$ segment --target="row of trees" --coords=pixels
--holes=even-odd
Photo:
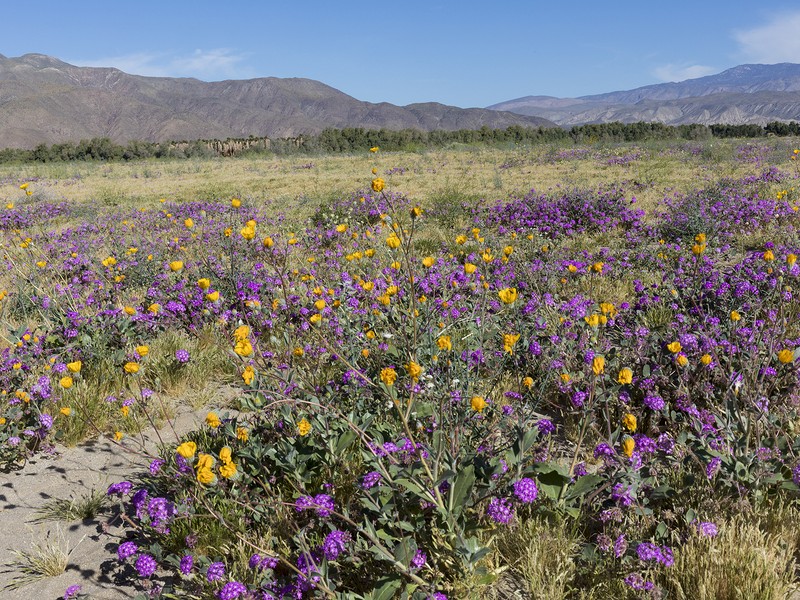
[[[32,150],[16,149],[0,150],[0,162],[65,162],[81,160],[109,161],[154,158],[185,158],[263,154],[302,154],[355,152],[376,146],[386,150],[414,150],[443,147],[454,144],[535,144],[559,141],[578,143],[609,143],[672,139],[697,140],[715,138],[755,138],[769,136],[800,136],[800,122],[774,122],[764,125],[704,125],[696,124],[673,126],[657,123],[609,123],[575,126],[570,129],[512,126],[505,129],[492,129],[485,126],[477,130],[435,131],[427,132],[412,129],[396,130],[371,130],[360,128],[326,129],[319,134],[292,138],[273,139],[252,137],[240,139],[157,142],[131,141],[124,145],[115,144],[108,137],[49,145],[41,144]]]

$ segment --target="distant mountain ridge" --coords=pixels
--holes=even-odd
[[[589,123],[655,121],[671,125],[698,123],[707,125],[716,123],[737,124],[763,124],[773,121],[800,121],[800,65],[791,62],[771,65],[747,64],[734,67],[718,74],[672,83],[655,84],[629,90],[571,98],[559,98],[547,96],[528,96],[495,104],[487,108],[546,118],[564,127]]]
[[[29,54],[16,58],[8,58],[0,54],[0,147],[31,148],[39,144],[50,144],[105,136],[118,144],[132,140],[155,141],[260,137],[288,137],[318,133],[325,128],[361,127],[375,129],[419,129],[424,131],[490,128],[556,126],[553,122],[540,118],[479,108],[462,109],[435,103],[414,104],[404,107],[383,103],[362,102],[319,81],[299,78],[267,78],[205,82],[191,78],[146,77],[128,74],[114,68],[77,67],[46,55]]]

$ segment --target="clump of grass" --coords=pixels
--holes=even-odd
[[[524,586],[530,598],[553,600],[568,597],[576,571],[575,557],[578,553],[577,537],[566,522],[551,523],[541,519],[532,519],[522,523],[519,527],[507,531],[496,539],[496,553],[500,564],[509,566],[512,574],[501,576],[488,598],[511,597],[505,594],[512,587],[517,591]]]
[[[108,504],[107,497],[103,492],[92,489],[88,494],[67,499],[59,498],[53,499],[37,510],[37,516],[35,521],[61,521],[68,522],[92,519],[102,512]]]
[[[764,532],[758,524],[739,516],[721,525],[717,537],[711,538],[695,535],[677,552],[674,566],[663,573],[663,586],[671,598],[701,600],[775,600],[789,597],[794,588],[794,541],[775,533]]]
[[[70,551],[69,545],[59,531],[54,540],[49,535],[42,543],[34,545],[33,549],[26,551],[11,551],[15,559],[5,565],[18,573],[4,588],[14,590],[34,582],[49,577],[55,577],[65,572],[68,562]]]

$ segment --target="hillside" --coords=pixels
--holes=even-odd
[[[545,119],[483,109],[464,109],[432,103],[401,107],[390,104],[362,102],[318,81],[299,78],[265,78],[208,82],[187,78],[144,77],[128,74],[113,68],[77,67],[45,55],[28,54],[18,58],[0,57],[0,147],[29,148],[41,143],[50,144],[96,137],[107,137],[120,144],[134,139],[150,141],[213,139],[254,136],[285,137],[317,133],[328,127],[350,127],[434,130],[476,129],[481,127],[500,128],[511,126],[556,126]]]
[[[650,85],[630,90],[573,98],[558,98],[547,96],[528,96],[495,104],[489,107],[495,110],[510,111],[525,115],[547,118],[563,126],[568,126],[588,123],[656,121],[671,125],[694,123],[763,124],[773,121],[785,121],[800,120],[800,65],[787,63],[772,65],[740,65],[717,74],[679,82]]]

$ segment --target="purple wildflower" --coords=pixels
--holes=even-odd
[[[221,562],[214,562],[209,565],[206,574],[206,578],[208,582],[212,582],[220,580],[224,577],[225,573],[225,565]]]
[[[720,470],[721,461],[721,457],[715,457],[706,465],[706,475],[709,480],[713,479]]]
[[[534,480],[530,478],[525,477],[514,483],[514,494],[522,503],[531,503],[536,500],[538,493],[538,489]]]
[[[107,495],[110,496],[116,495],[117,496],[121,496],[129,494],[132,489],[132,483],[127,481],[123,481],[110,485],[107,490]]]
[[[614,545],[614,554],[617,559],[623,556],[627,550],[628,544],[624,534],[622,534],[615,540]]]
[[[176,351],[175,356],[176,360],[181,363],[184,364],[188,363],[190,359],[190,355],[188,351],[184,349],[180,349]]]
[[[654,587],[653,582],[645,580],[641,574],[637,573],[631,573],[623,579],[624,583],[636,591],[651,591]]]
[[[420,569],[425,566],[427,561],[427,557],[425,553],[418,549],[415,554],[415,555],[412,559],[411,564],[412,569]]]
[[[716,525],[712,522],[697,522],[696,525],[698,532],[702,535],[710,538],[715,537],[718,533],[718,529]]]
[[[363,476],[361,485],[363,489],[369,489],[373,487],[379,483],[382,477],[381,473],[377,471],[371,471]]]
[[[154,574],[157,568],[157,562],[153,557],[147,554],[141,554],[137,559],[135,563],[135,568],[140,578],[146,579]]]
[[[540,419],[537,424],[538,431],[542,435],[549,435],[555,431],[555,427],[552,422],[548,419]]]
[[[186,576],[190,574],[193,568],[194,564],[194,560],[192,555],[188,554],[181,558],[179,565],[179,569],[181,574]]]
[[[237,581],[230,581],[218,593],[218,598],[221,600],[234,600],[238,598],[243,594],[247,594],[248,590],[247,586]]]
[[[326,536],[322,546],[322,550],[325,557],[328,561],[336,560],[340,554],[345,550],[346,545],[349,540],[349,534],[340,530],[334,530]]]
[[[123,562],[133,555],[138,551],[137,545],[132,541],[127,541],[119,545],[117,552],[119,561]]]
[[[76,584],[68,587],[65,592],[63,596],[63,600],[73,600],[77,597],[81,590],[81,585]]]
[[[493,497],[490,501],[487,510],[487,516],[497,523],[506,524],[510,523],[513,519],[514,515],[514,509],[509,500],[504,498]]]

